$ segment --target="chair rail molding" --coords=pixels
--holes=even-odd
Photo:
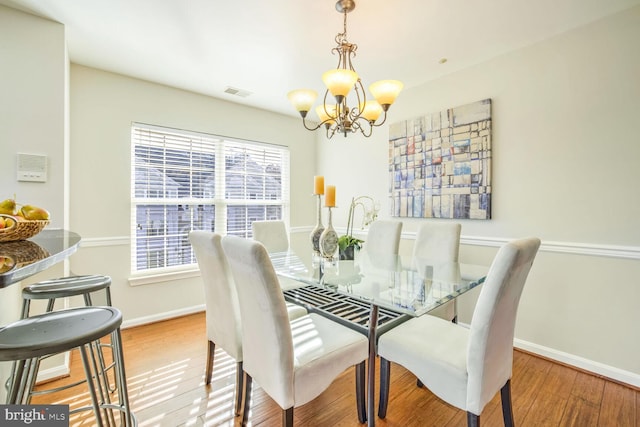
[[[640,246],[611,245],[592,243],[547,241],[543,240],[541,245],[539,251],[554,253],[561,253],[627,259],[631,259],[640,260]],[[500,247],[516,238],[469,236],[462,235],[460,240],[463,245],[491,247]],[[310,233],[311,227],[291,227],[290,233]],[[416,232],[402,232],[401,239],[411,240],[415,240],[416,236]],[[353,234],[366,236],[366,230],[362,231],[357,230]],[[345,228],[336,230],[340,233],[345,233]]]
[[[640,246],[611,245],[594,243],[571,242],[543,241],[539,250],[544,252],[573,254],[580,255],[640,260]],[[103,237],[83,238],[79,246],[86,248],[95,247],[129,245],[131,239],[127,236],[116,236],[114,237]],[[461,244],[465,245],[491,247],[500,247],[506,243],[515,239],[499,237],[467,236],[461,235]],[[306,233],[309,234],[313,229],[312,225],[303,227],[290,227],[290,234]],[[416,232],[403,232],[401,238],[409,240],[415,240],[416,236]],[[366,235],[366,230],[362,232],[356,231],[355,234]],[[338,233],[344,233],[345,229],[340,229]]]

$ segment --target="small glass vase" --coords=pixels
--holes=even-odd
[[[317,218],[315,227],[310,234],[310,238],[312,246],[314,260],[319,260],[321,255],[320,248],[320,237],[325,228],[322,223],[322,217],[321,200],[322,196],[320,194],[316,194],[317,202]]]
[[[332,260],[338,248],[338,235],[332,225],[332,207],[328,207],[328,222],[327,226],[324,230],[320,236],[319,242],[320,250],[321,254],[324,259]]]

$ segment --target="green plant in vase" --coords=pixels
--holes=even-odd
[[[354,215],[357,209],[361,208],[363,212],[362,228],[366,227],[377,218],[379,207],[378,203],[368,196],[359,196],[352,199],[349,210],[346,234],[339,237],[338,241],[339,249],[339,255],[341,260],[354,260],[355,250],[360,250],[365,241],[353,236]]]

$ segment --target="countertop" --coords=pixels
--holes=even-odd
[[[4,288],[9,286],[44,270],[65,259],[75,252],[80,244],[81,238],[77,233],[61,229],[45,229],[30,239],[21,241],[0,243],[0,288]]]

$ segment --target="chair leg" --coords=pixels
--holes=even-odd
[[[356,380],[356,391],[357,407],[358,419],[361,424],[367,422],[367,416],[366,399],[365,395],[366,369],[365,361],[355,366]]]
[[[467,426],[470,427],[480,427],[480,417],[470,412],[467,412]]]
[[[416,385],[418,388],[422,388],[424,385],[420,379],[418,377],[416,380]]]
[[[244,406],[242,418],[242,427],[247,425],[250,408],[252,377],[245,373],[245,379],[244,384],[245,382],[244,401]]]
[[[285,427],[293,427],[293,416],[294,408],[292,407],[285,410],[283,410],[282,417],[282,426]]]
[[[236,362],[236,399],[235,414],[236,416],[240,415],[240,412],[242,408],[242,402],[244,383],[244,379],[243,362]]]
[[[388,403],[390,382],[390,362],[384,358],[380,357],[380,383],[378,417],[384,419],[386,415]]]
[[[207,362],[206,366],[205,379],[205,384],[208,385],[211,383],[212,377],[214,359],[215,347],[215,343],[209,340],[208,343]]]
[[[453,300],[454,310],[454,316],[452,320],[452,323],[457,324],[458,322],[458,314],[457,299],[455,299]]]
[[[504,423],[505,427],[514,427],[514,422],[512,406],[511,393],[510,380],[508,380],[505,385],[501,389],[501,398],[503,415]]]

